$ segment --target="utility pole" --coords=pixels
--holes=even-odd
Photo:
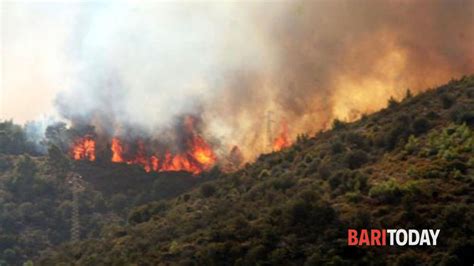
[[[80,240],[80,231],[79,208],[79,193],[84,191],[83,181],[81,176],[77,173],[73,173],[71,172],[68,176],[67,180],[72,192],[73,203],[72,207],[71,228],[71,241],[74,242]]]

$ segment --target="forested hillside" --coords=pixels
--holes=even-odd
[[[72,212],[73,205],[72,188],[67,176],[70,171],[79,173],[82,177],[82,183],[85,188],[78,196],[80,231],[80,237],[84,239],[100,237],[109,227],[126,224],[128,211],[133,207],[155,200],[171,198],[210,178],[212,172],[197,178],[185,172],[145,173],[141,167],[100,162],[70,161],[66,155],[53,145],[48,156],[37,156],[21,128],[8,121],[0,124],[0,142],[9,144],[0,146],[0,265],[20,265],[35,258],[45,249],[53,247],[71,240]]]
[[[301,135],[293,146],[282,151],[260,156],[257,161],[231,174],[225,174],[215,170],[212,176],[216,178],[172,199],[156,201],[133,208],[127,215],[127,223],[114,223],[116,217],[125,212],[124,205],[131,206],[141,202],[134,193],[120,194],[105,199],[102,193],[87,192],[85,196],[83,223],[90,238],[78,243],[69,243],[45,252],[35,261],[41,265],[75,264],[80,265],[146,265],[169,264],[198,265],[313,265],[330,264],[334,265],[379,264],[414,265],[418,263],[437,265],[471,265],[474,260],[472,255],[474,240],[474,76],[470,76],[415,96],[408,91],[404,101],[390,100],[386,108],[352,123],[334,121],[332,130],[321,132],[313,136]],[[43,243],[42,248],[63,242],[67,226],[69,199],[59,177],[30,169],[49,169],[48,159],[11,156],[4,155],[2,162],[1,242],[4,260],[9,261],[20,253],[27,257],[35,252],[28,250],[30,243]],[[441,228],[438,247],[347,247],[347,228]],[[150,199],[160,186],[153,190],[144,185],[140,196]],[[96,209],[108,208],[108,215],[97,215]],[[49,228],[51,236],[47,237],[41,228]],[[63,234],[54,233],[53,227]],[[91,167],[89,173],[97,173]],[[35,223],[38,227],[27,227]]]

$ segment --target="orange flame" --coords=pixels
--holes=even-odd
[[[122,154],[123,154],[123,148],[120,140],[119,139],[114,137],[113,139],[112,137],[111,149],[112,153],[112,157],[111,161],[117,163],[124,162]]]
[[[216,157],[213,151],[209,145],[203,138],[199,136],[195,136],[190,142],[191,150],[191,156],[200,164],[205,168],[203,169],[207,169],[216,162]]]
[[[153,153],[155,155],[148,156],[143,141],[139,140],[137,142],[137,149],[130,160],[128,156],[124,157],[126,151],[120,139],[116,137],[112,138],[111,148],[112,154],[111,161],[115,163],[124,163],[141,165],[146,172],[155,171],[153,172],[174,171],[186,171],[194,174],[198,174],[205,170],[210,169],[217,159],[211,147],[200,135],[193,133],[187,143],[187,147],[186,151],[176,154],[172,154],[168,149],[161,159],[157,152]]]
[[[185,142],[186,146],[184,151],[174,154],[167,150],[164,154],[157,151],[151,152],[149,148],[146,148],[145,144],[142,140],[138,139],[136,143],[136,149],[132,149],[130,145],[125,144],[117,137],[112,137],[110,149],[112,153],[110,161],[114,163],[122,163],[139,165],[143,167],[146,172],[181,171],[186,171],[194,174],[198,174],[211,168],[215,163],[217,158],[212,148],[200,134],[194,129],[195,121],[193,117],[189,116],[184,118],[184,128],[188,139]],[[95,140],[89,136],[77,139],[72,150],[72,155],[75,160],[81,160],[86,159],[91,161],[95,161]]]
[[[273,151],[278,151],[291,145],[291,142],[289,138],[288,131],[288,126],[286,122],[282,122],[281,125],[281,129],[280,133],[277,138],[274,139],[273,144]]]
[[[158,171],[159,169],[159,160],[156,156],[152,155],[150,158],[151,169],[154,171]]]
[[[95,141],[91,136],[87,135],[87,136],[75,140],[72,149],[72,155],[74,160],[86,160],[93,161],[96,159],[95,154],[95,145],[96,145]]]

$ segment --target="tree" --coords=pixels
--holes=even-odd
[[[395,98],[391,97],[390,97],[388,101],[388,107],[391,108],[392,108],[398,105],[399,104],[397,100]]]
[[[68,144],[67,129],[66,124],[62,122],[59,122],[54,124],[47,127],[45,132],[45,136],[47,144],[52,145],[54,145],[61,149],[67,148]]]
[[[27,143],[26,136],[21,126],[15,124],[11,121],[5,121],[0,123],[0,153],[11,154],[21,154],[26,151]]]
[[[407,100],[405,99],[409,99],[413,97],[413,95],[410,89],[408,87],[406,91],[405,98],[403,99]]]
[[[48,152],[48,160],[50,164],[55,170],[59,172],[60,176],[64,176],[70,169],[71,165],[69,158],[65,156],[59,147],[53,144],[49,147]]]

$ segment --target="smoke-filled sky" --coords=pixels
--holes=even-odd
[[[372,0],[298,1],[231,1],[179,1],[161,2],[147,1],[3,2],[1,10],[2,69],[0,97],[0,118],[23,122],[52,114],[75,123],[90,123],[110,134],[123,134],[127,127],[140,128],[143,132],[152,133],[168,126],[181,114],[190,113],[200,116],[206,125],[206,132],[228,146],[239,143],[247,154],[254,153],[263,142],[267,114],[271,110],[276,132],[280,121],[286,121],[293,137],[298,133],[315,131],[326,128],[333,118],[349,120],[384,107],[390,96],[401,97],[408,88],[417,91],[446,82],[451,78],[474,72],[474,1],[384,1]]]

